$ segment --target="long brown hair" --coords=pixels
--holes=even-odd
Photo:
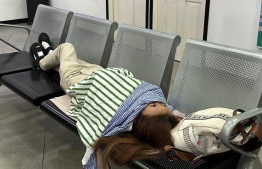
[[[102,137],[97,140],[93,146],[95,155],[97,160],[97,153],[100,148],[104,149],[103,150],[102,159],[102,168],[105,168],[109,158],[113,163],[118,165],[122,165],[134,160],[144,159],[149,158],[157,158],[164,157],[163,147],[166,145],[173,145],[172,137],[169,131],[179,122],[174,116],[170,114],[166,114],[154,116],[143,115],[140,113],[133,122],[132,131],[123,133],[117,135],[106,137]]]

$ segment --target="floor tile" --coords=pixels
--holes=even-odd
[[[44,131],[45,129],[38,123],[45,119],[45,115],[39,110],[32,106],[26,101],[7,89],[3,85],[0,88],[0,105],[1,109],[0,114],[0,139],[1,137],[0,146],[0,160],[1,168],[8,169],[21,168],[19,169],[41,168],[42,164],[43,156],[43,151],[44,143],[43,145]]]
[[[13,33],[15,29],[16,28],[10,27],[0,26],[0,36],[11,36]]]
[[[79,136],[73,133],[51,118],[47,116],[46,124],[44,124],[45,128],[46,128],[45,141],[45,147],[44,158],[43,169],[80,169],[84,167],[82,167],[82,163],[81,161],[84,155],[85,151],[85,147],[81,140]]]
[[[6,36],[1,36],[0,34],[0,38],[8,42],[10,38],[10,36],[4,35]],[[2,41],[0,41],[0,46],[4,47],[4,46],[8,45]],[[0,30],[0,32],[1,32],[1,31]]]
[[[0,53],[1,55],[5,47],[4,46],[0,46]]]
[[[10,46],[5,46],[2,52],[2,53],[6,53],[17,52],[17,50]],[[21,46],[14,46],[21,50],[23,50],[24,45],[19,45]]]
[[[25,42],[27,38],[27,36],[17,36],[13,35],[9,40],[9,44],[10,43],[15,46],[24,46]]]

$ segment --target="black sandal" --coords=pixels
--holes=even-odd
[[[49,44],[49,47],[45,49],[43,47],[44,54],[47,55],[48,54],[50,50],[54,50],[51,48],[51,44],[50,39],[48,35],[45,33],[43,32],[39,35],[38,40],[39,44],[43,45],[42,44],[43,41]]]
[[[34,68],[41,69],[39,65],[39,61],[43,58],[45,57],[42,46],[38,43],[33,43],[30,48],[29,53],[30,51],[30,55],[32,59],[33,65]],[[39,52],[43,52],[43,55],[39,56]]]

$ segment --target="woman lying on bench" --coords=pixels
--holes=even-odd
[[[31,55],[37,68],[46,71],[58,67],[61,80],[60,85],[71,98],[69,114],[77,119],[77,128],[80,136],[87,149],[84,157],[82,161],[85,168],[95,168],[96,164],[95,161],[99,148],[103,147],[102,164],[102,168],[106,167],[108,159],[112,160],[116,164],[122,165],[133,160],[149,158],[157,158],[165,156],[163,149],[165,145],[172,145],[172,141],[170,131],[179,121],[182,117],[172,115],[174,114],[179,115],[179,112],[172,111],[173,107],[167,104],[164,95],[159,87],[140,80],[133,77],[132,73],[125,69],[121,68],[107,68],[105,69],[98,65],[88,63],[78,59],[74,48],[72,44],[66,43],[59,45],[54,51],[50,46],[50,42],[49,38],[45,33],[41,33],[39,37],[39,43],[34,43],[30,49]]]

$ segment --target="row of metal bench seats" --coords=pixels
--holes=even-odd
[[[54,118],[66,127],[77,134],[76,125],[76,121],[66,115],[49,101],[48,99],[65,94],[60,87],[59,82],[59,76],[57,72],[53,70],[46,72],[32,69],[32,65],[28,51],[31,44],[37,41],[38,35],[42,32],[46,32],[50,37],[53,48],[64,42],[72,43],[75,46],[78,58],[91,63],[98,64],[104,67],[122,67],[131,71],[135,77],[160,86],[168,100],[169,104],[175,105],[176,109],[186,114],[209,107],[226,107],[234,109],[239,108],[247,110],[255,110],[248,116],[254,116],[262,112],[260,109],[254,109],[258,106],[262,88],[262,55],[258,53],[197,40],[188,40],[176,77],[175,82],[169,93],[170,82],[176,49],[180,42],[180,36],[146,29],[124,24],[118,25],[116,22],[42,5],[39,5],[36,14],[31,30],[23,51],[5,54],[0,55],[0,72],[1,82],[6,86],[36,106],[40,106],[43,111]],[[193,163],[189,163],[181,161],[170,161],[166,158],[154,160],[146,160],[136,161],[126,165],[131,168],[228,168],[240,168],[252,168],[255,166],[261,166],[259,159],[252,154],[246,154],[237,149],[241,153],[247,155],[239,160],[239,156],[233,156],[227,153],[208,158],[206,162]],[[237,116],[229,122],[228,131],[235,126],[234,121],[240,121],[247,117]],[[223,137],[226,143],[229,138],[226,131]],[[114,34],[117,29],[116,39],[114,43]]]
[[[114,34],[118,27],[116,22],[77,13],[73,14],[72,12],[43,5],[39,5],[29,36],[23,51],[16,52],[12,53],[4,54],[0,61],[3,65],[1,68],[1,82],[6,86],[36,106],[40,106],[46,112],[54,116],[68,128],[77,133],[75,126],[76,122],[56,108],[48,99],[65,94],[60,87],[59,82],[59,74],[53,70],[46,72],[32,69],[32,66],[28,51],[31,44],[37,41],[38,35],[42,32],[46,32],[50,37],[53,48],[64,42],[72,43],[76,49],[78,58],[87,62],[100,65],[103,67],[124,67],[128,69],[137,77],[144,80],[163,87],[165,95],[167,95],[171,76],[176,47],[180,42],[180,36],[168,34],[155,31],[150,31],[145,29],[123,24],[119,26],[113,50]],[[143,65],[139,67],[138,63]]]

